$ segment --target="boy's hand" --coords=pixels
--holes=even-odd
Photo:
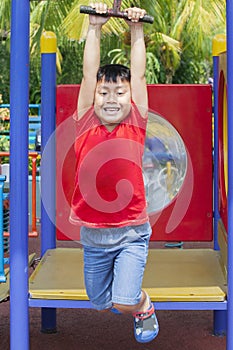
[[[90,24],[95,25],[102,25],[106,23],[109,19],[109,17],[104,17],[92,15],[91,16],[90,14],[89,19]],[[95,8],[96,13],[102,14],[106,13],[108,9],[106,4],[105,4],[101,2],[97,2],[93,3],[90,3],[90,5],[94,10]]]
[[[146,13],[147,12],[143,9],[135,7],[131,8],[129,8],[125,10],[127,12],[128,16],[128,20],[125,21],[130,25],[132,25],[139,22],[140,18],[143,18]]]

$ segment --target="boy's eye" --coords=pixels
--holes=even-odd
[[[119,96],[124,94],[124,92],[120,91],[119,92],[118,90],[117,95],[119,95]]]
[[[107,95],[107,92],[102,91],[101,93],[100,91],[100,95],[103,96]]]

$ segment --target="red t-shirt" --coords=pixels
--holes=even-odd
[[[148,221],[148,217],[146,211],[146,202],[142,170],[142,160],[146,131],[147,119],[141,116],[135,104],[132,102],[131,113],[110,132],[101,123],[94,111],[94,107],[91,107],[83,117],[77,122],[76,129],[75,151],[77,159],[77,167],[75,181],[75,188],[72,199],[70,219],[71,223],[95,228],[118,227],[129,225],[137,225],[142,224]]]

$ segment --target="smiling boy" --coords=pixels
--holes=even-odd
[[[77,160],[77,169],[75,183],[75,189],[72,200],[70,222],[81,226],[81,242],[84,248],[84,269],[85,283],[88,296],[94,307],[100,311],[114,308],[123,313],[132,313],[134,320],[134,332],[137,342],[149,342],[157,336],[159,328],[153,305],[147,293],[141,289],[143,276],[148,253],[148,246],[151,233],[151,229],[146,210],[146,203],[142,171],[142,158],[146,133],[148,102],[146,82],[145,77],[146,55],[144,39],[143,26],[139,19],[145,15],[145,10],[137,8],[128,8],[128,21],[131,31],[131,52],[130,71],[127,67],[120,65],[107,65],[99,68],[100,62],[100,46],[101,28],[107,22],[109,18],[89,15],[89,27],[84,51],[83,70],[83,77],[79,94],[77,112],[75,116],[77,135],[75,143],[75,149]],[[99,13],[107,12],[107,6],[101,2],[90,5]]]

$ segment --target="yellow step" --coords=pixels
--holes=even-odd
[[[144,277],[143,286],[148,292],[153,301],[225,301],[227,292],[226,281],[223,270],[219,253],[211,249],[150,249],[149,254],[148,261]],[[84,286],[83,269],[83,253],[82,249],[72,248],[55,248],[57,249],[48,250],[32,275],[29,282],[30,298],[41,299],[84,300],[88,300]]]

